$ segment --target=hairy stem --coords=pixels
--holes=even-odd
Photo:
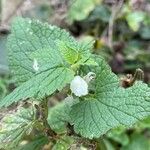
[[[43,100],[39,106],[36,106],[37,112],[37,114],[40,121],[41,119],[42,124],[43,122],[44,130],[45,134],[49,137],[53,137],[57,135],[56,134],[51,128],[49,125],[47,120],[48,116],[48,98],[47,98]]]

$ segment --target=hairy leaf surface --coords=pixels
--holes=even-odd
[[[20,84],[30,79],[35,73],[34,69],[33,68],[33,58],[30,57],[32,52],[33,53],[37,53],[42,52],[45,54],[47,54],[46,58],[49,58],[49,65],[53,64],[53,63],[57,64],[61,64],[62,63],[62,59],[60,53],[60,52],[57,48],[54,42],[56,40],[67,41],[71,43],[75,42],[75,40],[64,30],[62,30],[54,26],[49,25],[45,23],[45,24],[42,23],[38,21],[28,19],[18,18],[16,19],[15,19],[12,25],[12,32],[8,39],[8,43],[7,45],[9,53],[9,62],[11,70],[14,73],[16,80],[17,83]],[[41,61],[42,57],[39,58],[41,59],[37,61]]]
[[[100,58],[98,58],[99,67],[95,67],[92,71],[96,70],[95,71],[95,72],[97,76],[95,83],[96,83],[95,88],[95,92],[94,96],[93,96],[86,98],[78,103],[74,105],[73,105],[71,113],[72,123],[74,126],[75,131],[85,137],[91,138],[95,137],[99,137],[107,132],[107,131],[120,125],[130,126],[136,122],[136,121],[140,120],[149,115],[150,115],[150,88],[145,84],[139,81],[135,83],[132,87],[125,89],[120,86],[120,83],[118,78],[115,74],[111,72],[111,70],[104,60]]]
[[[34,110],[29,108],[27,109],[21,107],[18,111],[7,115],[1,120],[0,125],[0,148],[5,148],[9,149],[14,148],[18,144],[25,134],[29,133],[31,132],[34,125],[36,121],[35,118],[35,112]]]
[[[9,54],[9,62],[11,71],[15,74],[16,81],[19,85],[27,81],[31,78],[36,74],[36,72],[33,67],[34,60],[36,59],[38,63],[39,67],[48,64],[49,66],[53,66],[53,64],[57,65],[64,64],[64,61],[72,60],[71,61],[71,62],[75,62],[76,58],[75,57],[73,61],[72,59],[74,58],[70,55],[73,49],[75,55],[78,51],[78,53],[85,54],[90,54],[90,49],[92,48],[93,44],[92,42],[88,43],[79,43],[72,37],[71,37],[69,33],[64,30],[59,28],[55,26],[49,25],[46,23],[42,23],[38,21],[34,20],[20,18],[16,18],[12,24],[12,32],[8,39],[7,45]],[[69,47],[66,48],[66,44],[64,43],[68,43]],[[65,59],[63,57],[63,55],[66,56]]]
[[[21,100],[25,100],[28,98],[35,98],[36,100],[40,100],[47,96],[51,94],[56,90],[61,90],[65,85],[71,81],[74,75],[74,72],[71,70],[64,67],[53,67],[53,68],[41,71],[40,73],[37,73],[35,77],[24,83],[3,99],[0,102],[0,107],[6,106],[4,107],[6,107],[10,105],[15,102],[17,102]]]
[[[11,71],[14,73],[17,82],[20,86],[17,88],[9,95],[0,102],[0,107],[4,106],[8,106],[15,102],[29,98],[42,99],[46,96],[53,94],[57,90],[61,90],[68,83],[73,79],[74,73],[74,68],[77,68],[85,63],[92,63],[86,60],[91,60],[90,51],[93,45],[93,42],[77,42],[74,38],[70,36],[68,32],[57,27],[53,26],[33,20],[20,18],[14,20],[12,27],[12,32],[8,39],[9,62]],[[75,67],[71,67],[75,64]]]

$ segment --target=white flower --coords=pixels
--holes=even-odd
[[[39,69],[38,63],[36,59],[34,59],[33,64],[33,69],[36,71],[40,70]]]
[[[79,96],[80,97],[88,94],[88,85],[86,81],[81,77],[79,76],[75,76],[73,80],[71,81],[70,88],[72,92],[73,93],[77,96]]]

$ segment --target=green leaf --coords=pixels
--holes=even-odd
[[[40,100],[47,96],[51,94],[58,89],[59,90],[60,90],[68,83],[72,80],[74,76],[74,72],[71,70],[67,68],[63,67],[59,66],[61,67],[57,67],[49,68],[38,73],[37,73],[35,77],[24,83],[3,99],[0,102],[0,107],[6,106],[4,107],[6,107],[10,105],[15,102],[17,102],[21,100],[25,100],[28,98],[35,98],[36,100]]]
[[[8,85],[7,80],[10,80],[6,78],[7,79],[0,77],[0,99],[4,98],[6,95],[8,91],[7,87]]]
[[[128,144],[129,142],[129,138],[126,132],[126,128],[122,127],[118,127],[118,128],[113,129],[109,132],[107,133],[107,137],[119,143],[124,146]]]
[[[43,66],[42,67],[48,63],[49,66],[66,64],[64,63],[66,59],[64,61],[62,54],[65,54],[65,56],[69,62],[73,63],[77,60],[76,59],[72,60],[72,56],[74,55],[75,57],[76,51],[81,53],[79,54],[81,55],[90,54],[90,50],[88,50],[93,48],[93,42],[85,43],[77,43],[77,41],[72,37],[71,37],[69,33],[64,30],[59,28],[55,26],[48,25],[47,23],[42,23],[38,21],[34,20],[19,18],[18,18],[13,21],[12,26],[12,30],[11,34],[8,39],[7,45],[9,54],[9,63],[11,70],[14,74],[16,79],[16,81],[19,85],[27,81],[36,75],[36,71],[33,68],[33,63],[35,58],[39,62],[39,66]],[[68,47],[65,43],[69,44],[69,46]]]
[[[57,44],[60,49],[61,52],[64,58],[69,64],[73,64],[78,61],[79,57],[79,52],[75,50],[77,49],[75,48],[73,49],[72,47],[65,43],[61,41],[57,41],[58,44]]]
[[[74,98],[70,96],[65,99],[65,100],[54,107],[49,109],[48,117],[47,119],[49,124],[52,129],[53,130],[58,133],[63,133],[67,132],[67,131],[66,127],[70,119],[70,115],[69,115],[71,108],[72,105],[78,102],[78,100],[76,99],[72,99]]]
[[[32,141],[24,145],[19,147],[19,148],[16,149],[19,150],[41,150],[45,144],[48,144],[48,138],[44,136],[41,135],[41,136],[34,137],[36,138]]]
[[[99,66],[92,70],[92,72],[95,72],[97,76],[95,82],[96,85],[95,90],[95,95],[84,98],[78,103],[72,106],[71,114],[71,122],[74,126],[75,133],[80,133],[82,136],[90,138],[99,137],[104,134],[111,129],[117,127],[121,125],[126,126],[130,126],[137,121],[142,119],[150,114],[150,90],[147,85],[139,81],[135,83],[132,87],[125,89],[121,86],[118,77],[113,73],[112,73],[110,68],[102,58],[96,57]]]
[[[73,145],[74,139],[72,137],[68,136],[63,136],[65,137],[61,137],[61,139],[57,141],[55,145],[53,146],[52,150],[68,150],[71,146],[72,143]]]
[[[140,11],[136,11],[138,12],[133,12],[129,13],[126,17],[127,23],[128,21],[129,26],[132,30],[136,32],[136,30],[137,32],[139,28],[141,23],[144,19],[145,17],[145,13]]]
[[[146,129],[150,129],[150,116],[147,117],[143,120],[136,123],[134,127],[135,130],[141,132]]]
[[[0,102],[0,107],[4,106],[8,106],[15,102],[29,98],[34,98],[39,100],[44,98],[49,95],[53,94],[57,90],[61,90],[68,83],[73,79],[74,74],[73,67],[68,63],[76,63],[76,57],[72,57],[77,53],[79,53],[81,59],[87,57],[83,62],[90,58],[90,50],[93,46],[93,42],[83,42],[79,43],[65,31],[53,26],[47,25],[49,24],[44,24],[38,21],[28,19],[18,18],[12,23],[12,33],[8,39],[9,61],[11,70],[13,71],[16,78],[17,83],[22,85],[16,89],[9,95]],[[78,68],[81,64],[77,63],[76,67]],[[70,46],[68,47],[63,43],[66,43]]]
[[[129,144],[128,145],[121,148],[121,150],[149,150],[150,148],[150,143],[148,139],[142,135],[136,133],[131,136],[131,140]]]
[[[13,148],[18,145],[18,144],[25,134],[29,134],[32,130],[33,127],[36,122],[35,117],[35,110],[30,108],[26,109],[22,107],[20,107],[20,109],[16,112],[8,114],[1,120],[0,125],[0,148],[5,148],[10,149],[8,148]]]
[[[92,20],[92,22],[97,20],[105,22],[109,22],[110,17],[111,13],[108,7],[105,5],[99,4],[101,5],[99,5],[96,7],[95,8],[92,12],[88,18],[91,22]]]
[[[62,64],[63,61],[60,52],[55,43],[56,40],[67,41],[68,43],[72,43],[76,42],[74,38],[69,35],[69,33],[55,26],[48,25],[47,23],[42,23],[38,21],[34,20],[19,18],[18,18],[13,21],[12,26],[12,30],[11,34],[8,39],[7,45],[9,54],[9,63],[11,71],[13,72],[16,79],[16,81],[19,85],[26,81],[27,81],[33,77],[36,73],[34,69],[33,68],[33,58],[31,57],[31,53],[35,53],[46,56],[46,61],[47,59],[50,67],[53,63],[58,64]],[[43,61],[46,63],[44,58],[41,56],[39,61],[41,61],[41,59],[44,59]],[[43,52],[44,54],[40,53]]]
[[[70,23],[71,21],[71,23],[75,20],[79,21],[85,19],[94,8],[97,2],[98,4],[99,0],[76,0],[72,5],[69,10],[68,15],[68,19]]]
[[[142,27],[139,33],[140,33],[140,35],[142,38],[147,40],[150,39],[150,27],[148,26],[149,27],[145,26],[143,27]]]
[[[93,40],[89,40],[80,42],[69,43],[58,40],[57,39],[57,43],[56,41],[58,48],[59,46],[60,51],[66,62],[72,65],[78,65],[78,66],[87,64],[88,65],[87,59],[89,62],[89,58],[94,64],[94,60],[92,60],[91,56],[92,56],[90,51],[94,48],[93,47],[94,41]],[[91,64],[91,62],[88,63]]]
[[[104,145],[105,143],[106,150],[116,150],[115,146],[107,139],[103,139]]]

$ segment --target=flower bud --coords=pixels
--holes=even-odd
[[[88,94],[88,85],[86,81],[81,77],[79,76],[75,76],[73,80],[71,81],[70,88],[72,92],[73,93],[77,96],[82,97],[80,96],[84,96]]]

